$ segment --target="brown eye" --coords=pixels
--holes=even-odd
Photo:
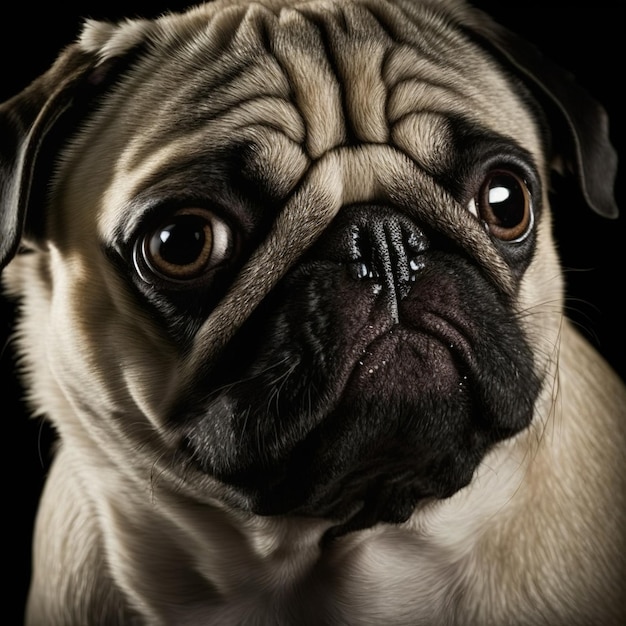
[[[144,280],[152,283],[150,273],[158,278],[176,282],[191,281],[200,278],[227,259],[232,251],[232,234],[227,224],[211,211],[203,208],[185,208],[177,211],[162,221],[154,228],[144,234],[136,251],[136,264]]]
[[[521,178],[512,172],[504,170],[493,170],[486,176],[470,206],[470,210],[483,221],[489,233],[502,240],[509,242],[522,239],[529,232],[532,221],[532,207],[531,196],[527,186]]]

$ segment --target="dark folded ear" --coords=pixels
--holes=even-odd
[[[25,230],[34,194],[35,173],[43,167],[42,154],[54,152],[46,144],[54,129],[58,127],[61,121],[77,108],[79,93],[87,75],[96,65],[97,59],[94,54],[84,52],[74,45],[66,49],[51,68],[20,93],[0,105],[0,206],[0,268],[4,267],[16,253]],[[48,182],[44,179],[36,179],[42,194]]]
[[[0,105],[0,236],[0,270],[12,259],[25,239],[32,245],[41,240],[44,229],[45,217],[44,213],[49,183],[59,151],[89,112],[97,106],[101,98],[141,52],[143,38],[148,22],[144,20],[132,22],[128,21],[120,26],[104,22],[87,21],[80,42],[68,46],[59,56],[50,69],[35,80],[20,93]],[[112,39],[116,46],[108,46]]]
[[[548,119],[552,126],[554,156],[560,159],[570,173],[574,173],[586,203],[597,213],[605,217],[615,218],[619,215],[614,193],[617,170],[617,155],[609,139],[608,117],[604,108],[577,83],[572,75],[542,55],[536,47],[495,22],[488,16],[477,13],[469,26],[470,30],[494,50],[506,65],[526,83],[542,104]]]

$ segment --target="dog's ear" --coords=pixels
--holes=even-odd
[[[598,214],[605,217],[615,218],[619,215],[614,193],[615,181],[617,173],[617,155],[609,139],[608,117],[604,108],[577,83],[574,76],[541,54],[537,47],[493,21],[489,16],[476,12],[469,26],[471,31],[496,52],[505,64],[526,83],[542,105],[550,123],[553,136],[553,155],[556,162],[561,161],[566,170],[575,175],[586,203]]]
[[[33,189],[36,173],[44,168],[43,154],[50,155],[54,148],[49,145],[54,131],[77,105],[77,95],[84,78],[97,63],[97,57],[79,49],[76,45],[71,45],[63,52],[52,67],[20,93],[0,105],[0,184],[0,267],[4,267],[17,251],[26,228],[26,222],[30,206],[44,195],[47,182],[44,178],[37,179],[38,189]]]
[[[146,20],[129,20],[119,25],[103,22],[87,21],[78,42],[65,48],[50,69],[36,79],[20,93],[0,105],[0,234],[0,269],[4,268],[17,252],[25,239],[32,246],[41,240],[45,222],[41,207],[45,206],[49,181],[60,149],[108,89],[141,49],[141,42],[148,28]]]

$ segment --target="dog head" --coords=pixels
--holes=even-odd
[[[406,520],[420,502],[452,495],[468,483],[487,451],[528,428],[534,418],[557,340],[562,286],[552,239],[548,195],[551,170],[558,167],[578,183],[583,199],[599,214],[614,216],[612,189],[615,165],[602,108],[530,47],[461,2],[342,0],[331,2],[217,2],[154,20],[87,24],[79,41],[65,50],[50,71],[0,108],[2,233],[0,251],[8,288],[23,299],[19,333],[34,409],[50,415],[63,440],[87,453],[94,468],[111,464],[141,481],[152,475],[197,499],[217,499],[262,515],[312,515],[337,520],[337,531]]]

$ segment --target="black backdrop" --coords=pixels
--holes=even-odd
[[[540,4],[479,0],[476,5],[487,10],[500,21],[537,44],[550,57],[575,73],[579,81],[605,105],[612,119],[611,133],[614,145],[624,152],[623,96],[619,90],[624,76],[623,68],[625,28],[623,2],[563,3],[557,0],[546,0]],[[570,314],[592,341],[626,379],[626,337],[622,299],[624,291],[626,216],[615,221],[602,219],[581,207],[566,206],[555,216],[563,262],[567,268]],[[3,392],[1,414],[5,429],[5,500],[4,513],[6,540],[5,556],[9,578],[7,617],[12,616],[10,623],[19,624],[30,568],[30,538],[37,499],[47,466],[50,431],[38,421],[27,419],[20,397],[21,389],[14,373],[14,354],[9,340],[13,311],[11,304],[0,298],[0,345],[4,346],[0,359],[0,370]],[[166,10],[183,8],[187,3],[128,0],[123,9],[108,2],[92,0],[81,5],[54,3],[23,3],[8,10],[0,23],[0,48],[2,63],[0,102],[16,93],[51,63],[59,48],[73,40],[83,17],[114,19],[126,16],[154,16]],[[624,210],[624,167],[622,163],[617,190],[618,201]]]

